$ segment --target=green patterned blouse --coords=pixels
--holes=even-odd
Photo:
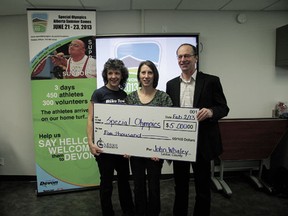
[[[132,92],[127,96],[126,101],[125,99],[126,104],[131,105],[140,105],[153,106],[157,106],[170,107],[173,105],[170,97],[166,92],[159,90],[158,89],[153,99],[148,103],[143,104],[140,100],[137,91]]]

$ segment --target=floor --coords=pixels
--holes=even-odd
[[[101,216],[101,210],[99,204],[99,192],[97,189],[49,195],[41,196],[37,196],[36,191],[36,181],[1,181],[0,183],[0,216],[67,216]],[[258,188],[244,175],[240,174],[228,177],[225,179],[232,191],[232,196],[228,199],[221,191],[217,191],[212,188],[212,199],[211,216],[288,216],[288,197],[281,194],[272,194]],[[174,195],[173,188],[173,179],[161,180],[161,203],[162,207],[161,216],[167,216],[171,215]],[[116,213],[116,216],[121,215],[117,194],[117,186],[115,183],[113,194],[114,209]],[[195,195],[193,178],[191,179],[189,215],[192,215],[194,201]]]

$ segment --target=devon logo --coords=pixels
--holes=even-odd
[[[46,30],[48,19],[48,14],[46,13],[34,13],[36,14],[32,14],[32,23],[34,32],[45,32]]]
[[[116,57],[122,60],[129,71],[129,77],[125,90],[128,94],[138,89],[137,70],[140,63],[141,62],[147,60],[153,61],[154,64],[158,67],[160,62],[160,58],[161,48],[158,42],[151,41],[151,39],[148,40],[143,42],[143,41],[139,42],[135,41],[119,43],[116,47]]]

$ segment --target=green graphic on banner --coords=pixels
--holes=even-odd
[[[99,177],[97,166],[94,157],[90,152],[87,144],[86,129],[88,109],[88,104],[92,93],[95,88],[95,79],[69,79],[65,80],[40,80],[32,81],[33,103],[34,129],[34,135],[36,159],[37,164],[50,175],[64,182],[75,185],[84,186],[94,186],[99,184],[97,174]]]

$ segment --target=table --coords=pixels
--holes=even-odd
[[[262,171],[264,160],[269,158],[271,154],[288,128],[288,123],[287,119],[269,118],[247,118],[245,119],[223,119],[219,121],[223,147],[223,154],[219,158],[220,163],[218,168],[220,173],[220,177],[215,177],[216,168],[214,160],[212,163],[212,174],[211,179],[218,191],[219,190],[223,190],[226,195],[231,196],[232,192],[228,185],[223,179],[224,171],[227,170],[225,166],[230,163],[229,170],[241,170],[246,169],[250,170],[250,177],[259,188],[268,186],[261,180]],[[240,165],[248,161],[259,162],[257,166],[253,165],[249,166],[245,165],[246,166]],[[255,169],[259,171],[257,177],[252,174]]]

